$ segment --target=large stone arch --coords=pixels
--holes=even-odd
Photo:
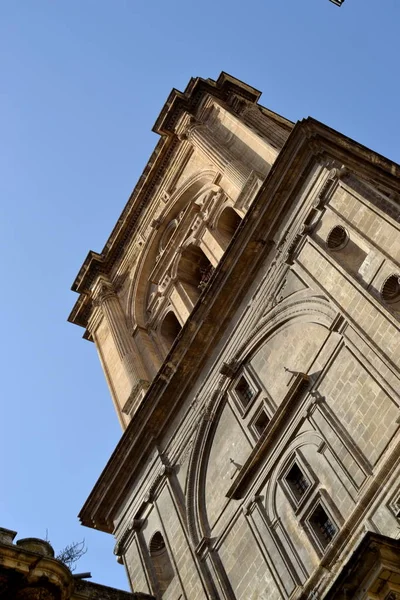
[[[229,382],[223,377],[220,380],[218,387],[205,407],[199,421],[190,457],[187,475],[185,490],[189,532],[193,546],[196,547],[202,539],[209,536],[210,532],[210,526],[207,515],[205,492],[205,485],[206,471],[210,452],[216,429],[224,406],[226,401],[226,387]]]
[[[216,173],[212,170],[200,172],[192,176],[177,190],[172,194],[165,208],[158,217],[159,227],[152,231],[142,248],[135,268],[130,277],[131,280],[127,296],[125,313],[131,329],[136,324],[141,327],[145,327],[146,321],[146,308],[148,277],[156,263],[161,241],[167,228],[170,224],[189,203],[196,202],[203,194],[215,188],[214,180]]]
[[[273,335],[283,327],[289,327],[296,322],[312,323],[319,324],[328,329],[330,328],[334,320],[337,316],[337,310],[328,300],[321,296],[317,296],[311,291],[306,291],[284,301],[267,312],[250,332],[244,341],[237,350],[233,358],[237,362],[242,363],[250,360],[267,338]]]
[[[205,492],[206,480],[210,466],[210,457],[214,440],[220,426],[222,430],[226,425],[221,425],[220,420],[226,406],[227,391],[232,381],[224,377],[220,382],[218,389],[214,394],[208,404],[198,428],[188,469],[187,486],[188,513],[194,540],[198,542],[201,537],[207,536],[211,529]],[[263,320],[237,352],[236,358],[243,364],[251,360],[260,348],[278,333],[298,323],[309,323],[314,324],[328,332],[336,313],[327,300],[310,296],[298,302],[292,301],[274,311]]]

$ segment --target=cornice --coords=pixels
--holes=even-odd
[[[79,515],[83,524],[109,532],[113,531],[113,518],[125,494],[132,485],[137,472],[145,463],[149,446],[143,443],[143,432],[146,431],[146,440],[160,436],[184,398],[189,392],[209,356],[209,348],[217,345],[255,276],[260,264],[270,252],[276,252],[274,239],[286,214],[293,209],[293,204],[305,181],[312,165],[322,160],[329,163],[333,160],[345,165],[361,177],[366,174],[386,186],[398,190],[400,185],[400,166],[354,142],[309,117],[296,125],[259,191],[243,221],[217,267],[212,280],[204,291],[137,410]]]
[[[90,311],[90,286],[98,274],[109,274],[114,263],[121,255],[127,243],[132,237],[140,217],[149,200],[150,196],[161,182],[163,173],[166,163],[170,160],[180,143],[177,138],[162,138],[159,142],[129,199],[101,253],[89,252],[71,288],[80,295],[68,318],[69,321],[85,328]]]
[[[210,94],[216,98],[226,101],[230,96],[234,94],[252,102],[257,103],[261,95],[260,91],[238,79],[222,71],[217,80],[198,78],[191,78],[184,92],[181,92],[174,88],[171,92],[162,110],[153,127],[154,133],[164,134],[173,132],[175,127],[176,120],[186,111],[193,114],[201,101],[206,94]]]

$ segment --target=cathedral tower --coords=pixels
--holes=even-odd
[[[400,598],[400,557],[398,551],[400,504],[399,316],[400,312],[400,167],[310,118],[294,124],[259,104],[260,92],[223,72],[217,80],[192,79],[183,94],[173,89],[154,127],[161,138],[101,254],[90,251],[72,287],[80,295],[69,320],[85,328],[85,337],[95,343],[122,428],[123,436],[80,513],[82,524],[115,534],[115,553],[126,566],[133,590],[168,600],[326,598]]]

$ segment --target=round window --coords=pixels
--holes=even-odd
[[[345,247],[349,239],[348,233],[344,227],[339,224],[332,229],[328,235],[326,242],[327,246],[330,250],[339,250]]]
[[[400,300],[400,274],[393,274],[387,278],[384,283],[381,289],[381,295],[383,300],[388,303],[392,303],[396,302]]]

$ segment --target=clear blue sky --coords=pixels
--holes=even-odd
[[[93,345],[80,339],[83,331],[65,321],[76,298],[69,288],[89,249],[100,251],[158,139],[150,130],[172,87],[183,89],[191,76],[216,77],[223,69],[263,91],[263,104],[295,121],[310,115],[396,161],[400,160],[399,90],[400,0],[347,0],[340,9],[327,0],[206,0],[196,3],[181,0],[140,2],[132,0],[3,0],[0,4],[0,155],[1,347],[1,463],[0,526],[17,529],[21,537],[48,535],[56,549],[85,536],[89,549],[78,570],[90,570],[98,582],[127,589],[124,571],[112,555],[113,538],[81,527],[76,516],[121,435]]]

